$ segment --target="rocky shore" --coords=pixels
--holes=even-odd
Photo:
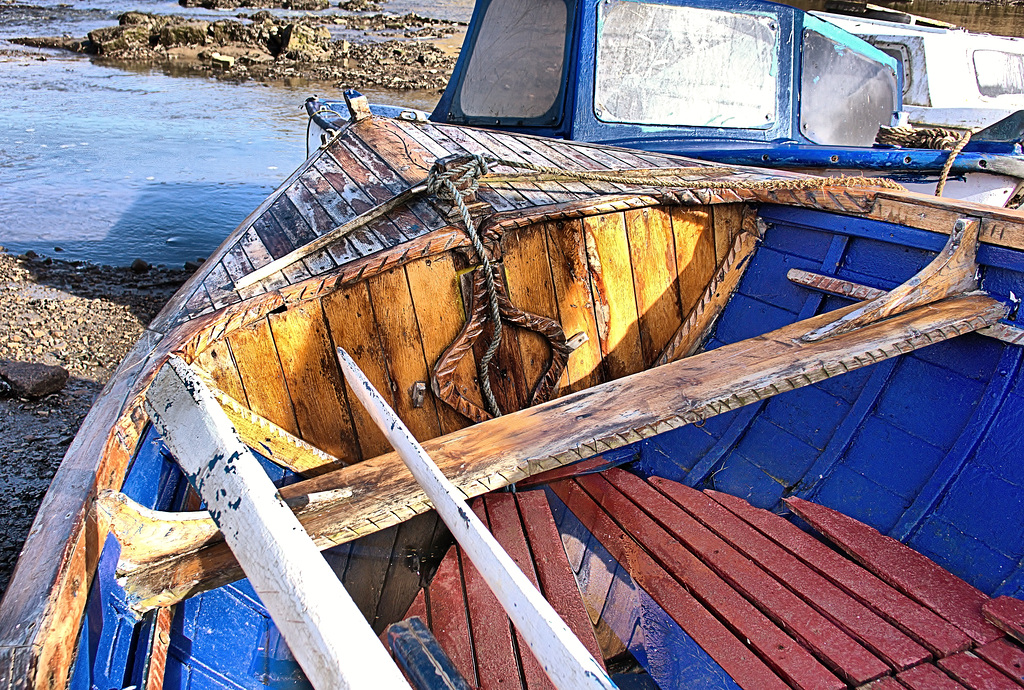
[[[340,87],[379,87],[393,89],[443,89],[457,57],[457,50],[439,48],[435,41],[460,35],[465,27],[460,23],[428,18],[413,14],[399,15],[352,13],[279,17],[264,9],[254,14],[214,21],[132,12],[122,14],[117,25],[91,31],[85,38],[57,37],[15,39],[22,45],[70,50],[95,55],[98,60],[141,62],[173,67],[179,74],[182,68],[224,80],[272,82],[298,78],[320,82],[331,82]],[[326,4],[326,0],[241,0],[255,3],[270,2],[303,8],[308,4]],[[219,7],[238,0],[186,0]],[[356,43],[338,35],[354,36],[356,32],[364,39]],[[366,0],[347,0],[365,8]]]
[[[5,464],[0,486],[4,487],[5,507],[0,516],[0,594],[5,589],[14,563],[49,482],[96,396],[146,326],[189,275],[188,270],[156,268],[137,262],[130,268],[117,268],[43,258],[33,254],[14,256],[0,250],[0,375],[0,425],[0,456]],[[3,379],[13,368],[12,363],[47,365],[67,371],[66,385],[40,398],[18,396]]]

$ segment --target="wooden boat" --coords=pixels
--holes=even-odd
[[[6,688],[305,687],[296,656],[319,650],[334,660],[304,667],[311,680],[325,669],[387,686],[400,679],[373,634],[417,611],[470,685],[521,683],[537,688],[571,666],[588,682],[555,680],[559,687],[610,687],[603,663],[616,681],[719,687],[825,687],[995,676],[1008,683],[1020,657],[1018,597],[1024,580],[1018,421],[1023,409],[1020,331],[1013,323],[1024,274],[1024,216],[1016,212],[916,195],[871,181],[814,178],[539,137],[369,116],[365,102],[354,98],[349,125],[310,158],[233,233],[157,317],[96,402],[53,481],[0,607],[0,678]],[[404,461],[415,449],[403,425],[464,497],[488,496],[474,505],[521,572],[509,592],[541,611],[523,578],[532,577],[566,622],[511,628],[476,574],[485,572],[460,533],[453,548],[423,489]],[[346,600],[371,626],[344,619],[344,644],[317,643],[314,633],[338,626],[333,612]],[[778,515],[797,514],[868,566],[863,569]],[[398,418],[362,404],[372,387],[381,391]],[[892,647],[856,622],[871,619],[899,641]],[[275,516],[240,526],[232,520],[263,507]],[[414,626],[391,634],[398,650],[421,634]],[[489,365],[485,365],[497,322],[502,334]],[[471,510],[452,508],[469,531]],[[299,613],[268,614],[299,601]]]
[[[832,22],[785,5],[765,1],[685,0],[651,2],[531,0],[513,4],[479,0],[447,89],[429,118],[433,121],[499,129],[690,156],[724,163],[770,167],[833,175],[873,175],[894,178],[915,191],[1001,206],[1012,200],[1024,173],[1020,144],[1024,134],[1017,119],[969,127],[974,133],[958,153],[951,154],[962,132],[888,132],[885,146],[874,146],[880,128],[904,124],[921,100],[916,89],[904,99],[906,78],[896,58]],[[344,103],[318,97],[307,102],[314,149],[323,135],[338,128],[346,115]],[[952,81],[951,70],[943,69],[939,81]]]

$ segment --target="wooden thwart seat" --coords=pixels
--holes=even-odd
[[[419,616],[428,626],[463,677],[474,687],[523,688],[523,681],[530,690],[552,687],[547,677],[476,570],[457,545],[453,545],[443,560],[429,587],[419,592],[405,617]],[[516,493],[496,493],[479,498],[472,505],[474,511],[489,528],[501,545],[551,604],[597,660],[601,657],[597,642],[544,494],[540,490]]]
[[[793,498],[789,506],[853,557],[833,550],[782,517],[716,491],[702,492],[659,477],[645,480],[618,468],[554,482],[550,487],[571,512],[646,593],[743,688],[837,688],[869,685],[873,688],[1010,688],[1024,686],[1024,648],[985,619],[999,617],[1006,629],[1018,624],[1021,601],[1005,598],[993,600],[923,556],[855,520],[824,507]]]

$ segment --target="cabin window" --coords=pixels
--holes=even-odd
[[[563,91],[569,10],[564,0],[493,0],[485,9],[458,92],[454,110],[467,122],[508,123],[532,121],[541,124],[553,124],[560,120],[559,107]]]
[[[1024,55],[988,50],[976,50],[973,57],[977,81],[980,93],[984,96],[993,97],[1024,94]]]
[[[800,112],[801,132],[811,141],[820,144],[846,146],[872,146],[880,125],[890,125],[897,106],[897,76],[892,68],[869,57],[816,31],[804,30],[803,42]]]
[[[694,7],[680,7],[623,0],[603,0],[598,7],[595,95],[595,115],[603,121],[624,123],[739,128],[766,128],[776,121],[778,78],[779,30],[777,21],[772,16]]]

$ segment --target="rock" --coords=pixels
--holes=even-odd
[[[136,258],[130,266],[130,270],[134,273],[139,274],[147,272],[150,269],[150,265],[145,261],[140,258]]]
[[[183,45],[204,45],[207,41],[207,33],[210,22],[202,21],[193,21],[164,26],[160,31],[159,44],[168,47]]]
[[[284,0],[281,4],[282,8],[291,10],[314,11],[318,11],[330,7],[330,0]]]
[[[214,52],[210,58],[212,67],[219,69],[229,69],[234,66],[235,59],[234,57],[222,55],[220,53]]]
[[[192,261],[186,261],[183,266],[186,271],[191,272],[195,272],[200,268],[202,264],[198,262]]]
[[[88,36],[93,52],[99,55],[110,55],[118,52],[140,47],[149,48],[150,38],[150,27],[143,25],[133,25],[123,26],[119,25],[99,29],[89,32]]]
[[[70,374],[64,367],[5,360],[0,360],[0,376],[14,396],[28,398],[38,398],[61,390],[67,383]]]
[[[329,59],[331,55],[330,42],[331,38],[330,33],[325,27],[314,27],[298,24],[288,24],[280,33],[280,47],[277,54],[283,55],[289,59],[301,61],[323,61]]]

